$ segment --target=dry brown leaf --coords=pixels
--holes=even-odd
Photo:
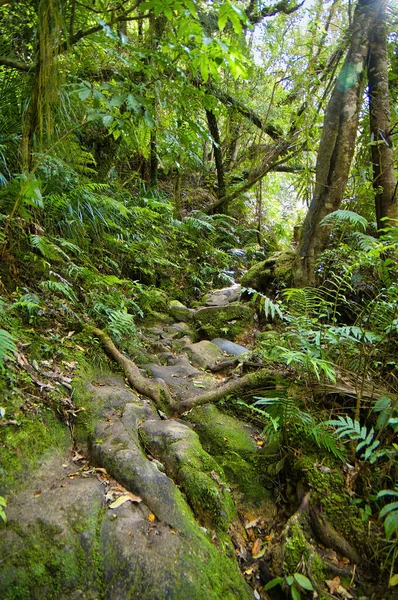
[[[128,492],[128,496],[132,502],[134,502],[138,503],[142,502],[142,498],[133,494],[130,492]]]
[[[257,518],[253,520],[252,520],[245,525],[245,529],[249,529],[255,527],[259,523],[260,519],[261,518]]]
[[[332,579],[334,580],[327,580],[326,582],[328,586],[330,593],[333,594],[337,591],[340,586],[341,582],[340,578],[341,577],[337,576]]]
[[[252,556],[258,555],[260,551],[262,546],[262,542],[261,538],[257,538],[254,543],[252,549],[251,554],[252,552]]]

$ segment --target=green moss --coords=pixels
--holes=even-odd
[[[238,419],[220,412],[216,407],[209,405],[194,409],[188,416],[189,421],[195,424],[195,429],[199,436],[204,450],[213,456],[217,463],[222,467],[227,479],[244,497],[247,502],[257,505],[269,498],[269,493],[263,485],[261,471],[259,467],[259,451],[255,442],[250,436],[250,430],[243,425]]]
[[[362,520],[358,507],[352,503],[352,499],[346,490],[345,481],[339,466],[335,466],[335,459],[329,456],[331,471],[326,473],[314,466],[319,462],[319,456],[314,454],[308,454],[302,456],[296,464],[295,468],[307,482],[307,486],[312,490],[312,501],[320,506],[323,512],[330,523],[342,536],[359,550],[366,550],[367,536],[366,525]]]
[[[298,521],[290,523],[289,532],[284,547],[285,552],[284,557],[284,570],[287,575],[292,574],[297,571],[303,557],[307,557],[308,543],[301,526]]]
[[[195,313],[195,322],[201,333],[210,339],[218,337],[225,337],[233,339],[253,325],[254,319],[254,312],[251,307],[243,304],[236,303],[232,303],[226,306],[216,307],[208,307],[200,309]]]
[[[4,491],[22,482],[25,478],[25,472],[31,470],[36,466],[37,462],[46,452],[65,449],[71,442],[70,435],[67,427],[58,420],[51,410],[43,409],[24,418],[18,427],[10,427],[2,428],[0,441],[2,446],[0,456],[0,491]]]
[[[5,600],[24,600],[28,598],[44,600],[57,600],[62,594],[71,593],[77,589],[84,589],[92,593],[97,597],[101,590],[103,574],[102,559],[99,550],[99,535],[104,511],[95,505],[89,515],[80,516],[78,506],[70,517],[71,528],[66,531],[57,526],[36,522],[24,528],[13,522],[4,527],[0,540],[0,553],[2,560],[0,571],[0,581],[1,597]]]

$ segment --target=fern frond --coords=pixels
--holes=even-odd
[[[335,225],[338,224],[345,224],[350,226],[353,228],[362,229],[364,232],[369,224],[366,218],[352,211],[339,209],[329,214],[323,218],[320,224],[324,226],[331,223]]]
[[[3,329],[0,329],[0,369],[3,369],[3,363],[5,359],[12,360],[16,359],[14,355],[17,353],[17,347],[15,343],[15,339],[10,333]]]
[[[136,332],[136,328],[133,315],[130,314],[123,310],[113,310],[108,312],[109,321],[108,328],[110,332],[115,339],[115,341],[120,342],[123,337],[134,336]]]
[[[70,284],[66,282],[57,281],[51,280],[47,280],[40,283],[40,287],[45,290],[51,291],[60,294],[74,304],[77,304],[78,300]]]

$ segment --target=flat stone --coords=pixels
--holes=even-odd
[[[187,354],[191,362],[194,366],[206,369],[211,369],[225,357],[222,349],[213,343],[206,340],[203,340],[197,343],[188,345],[183,348],[183,352]]]
[[[224,352],[230,355],[237,356],[249,352],[249,350],[243,346],[222,338],[216,338],[212,340],[212,344],[217,346]]]
[[[192,366],[189,362],[187,356],[182,356],[168,362],[174,363],[167,366],[162,366],[151,364],[146,365],[146,369],[153,377],[162,379],[170,389],[172,393],[177,399],[182,400],[201,394],[205,390],[210,389],[217,386],[217,380],[210,375]]]
[[[223,306],[227,305],[232,302],[235,302],[239,300],[241,295],[241,286],[238,284],[234,284],[228,287],[217,290],[212,291],[205,295],[203,299],[203,304],[206,306]]]

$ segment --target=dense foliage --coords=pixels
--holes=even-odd
[[[0,443],[11,457],[19,443],[26,450],[30,423],[36,418],[51,437],[48,412],[66,414],[55,392],[39,401],[24,360],[89,363],[98,364],[105,359],[86,326],[101,326],[123,350],[135,355],[141,323],[160,320],[172,298],[191,304],[209,289],[229,285],[254,263],[300,249],[288,272],[274,272],[270,289],[245,290],[259,312],[260,328],[267,322],[270,331],[261,331],[252,354],[264,365],[289,367],[297,385],[296,394],[238,399],[237,409],[256,416],[276,449],[276,475],[286,470],[301,435],[337,461],[354,463],[359,475],[355,500],[365,521],[375,523],[375,553],[381,564],[381,578],[397,586],[398,525],[397,476],[398,386],[398,230],[395,216],[397,186],[386,202],[387,183],[376,174],[373,149],[386,145],[392,154],[389,186],[394,180],[398,77],[397,36],[393,29],[394,3],[359,1],[355,13],[351,2],[276,2],[268,6],[255,2],[155,0],[140,2],[33,0],[0,2],[0,391]],[[374,10],[374,24],[384,28],[388,66],[383,83],[391,102],[389,131],[374,135],[371,101],[364,96],[365,74],[359,82],[351,157],[336,211],[315,207],[328,153],[320,147],[322,126],[326,129],[334,98],[348,78],[347,61],[355,41],[355,22],[364,6]],[[296,277],[308,230],[317,236],[309,280]],[[311,201],[317,215],[306,230],[298,226]],[[363,56],[384,38],[361,40]],[[0,495],[0,518],[6,519],[5,501]],[[38,443],[31,460],[44,449]],[[340,115],[350,107],[341,100]],[[337,142],[331,158],[340,153]],[[336,181],[329,173],[328,188]]]

